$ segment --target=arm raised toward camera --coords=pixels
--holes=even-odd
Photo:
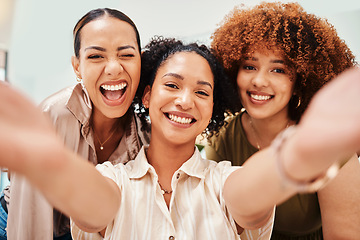
[[[103,229],[113,218],[119,206],[120,192],[116,184],[111,180],[103,176],[88,162],[66,148],[56,134],[50,122],[44,114],[30,101],[23,95],[5,83],[0,83],[0,165],[25,176],[35,186],[39,189],[53,206],[73,218],[77,225],[87,231],[96,232]]]
[[[320,90],[313,99],[294,133],[282,140],[280,147],[270,147],[255,154],[245,163],[244,167],[231,174],[225,183],[224,190],[224,197],[230,212],[240,226],[246,228],[255,228],[262,225],[269,217],[274,205],[279,204],[298,192],[303,190],[317,179],[321,179],[332,165],[355,156],[354,153],[360,150],[360,109],[359,105],[360,99],[360,68],[354,68],[343,73]]]

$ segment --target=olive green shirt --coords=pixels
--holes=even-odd
[[[287,201],[276,208],[273,234],[271,239],[322,239],[321,216],[317,193],[311,194],[298,194],[291,198]],[[229,124],[221,130],[219,136],[213,137],[205,148],[206,155],[208,159],[212,159],[217,161],[226,160],[231,161],[233,165],[240,166],[253,154],[259,150],[250,144],[247,138],[241,122],[242,113],[229,120]]]

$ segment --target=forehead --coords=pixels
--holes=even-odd
[[[124,44],[131,44],[138,49],[137,44],[137,40],[135,31],[133,27],[128,23],[119,19],[112,17],[105,16],[94,20],[88,23],[82,28],[81,33],[81,45],[83,46],[87,45],[109,44],[117,44],[115,45]]]
[[[192,78],[196,78],[209,81],[213,84],[213,79],[214,77],[212,71],[208,62],[205,58],[194,52],[177,52],[167,58],[161,65],[156,73],[171,72],[178,73],[184,75],[184,77]]]

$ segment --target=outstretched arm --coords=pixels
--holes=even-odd
[[[0,83],[0,165],[23,175],[28,178],[30,182],[40,189],[52,205],[66,214],[72,217],[77,224],[85,230],[95,232],[103,229],[112,220],[119,205],[120,193],[116,184],[111,180],[104,177],[87,161],[82,159],[77,155],[66,148],[57,136],[46,116],[27,99],[21,94],[5,83]],[[104,208],[103,202],[107,203]]]
[[[360,68],[355,68],[340,75],[317,93],[299,124],[295,134],[286,140],[281,146],[280,151],[271,147],[255,154],[245,163],[243,168],[232,173],[227,180],[224,187],[224,197],[231,214],[240,226],[250,228],[261,226],[269,218],[272,207],[279,204],[299,191],[294,185],[288,183],[280,173],[279,166],[288,177],[297,182],[307,183],[322,176],[333,163],[352,157],[360,148],[360,109],[357,105],[360,101]]]

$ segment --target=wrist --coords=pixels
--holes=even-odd
[[[336,162],[324,170],[320,170],[322,167],[315,162],[311,162],[304,160],[305,157],[301,153],[301,148],[299,152],[295,141],[293,141],[296,133],[296,126],[291,126],[278,135],[271,145],[275,154],[276,168],[284,187],[289,187],[293,188],[298,192],[315,192],[322,188],[332,179],[336,176],[339,169],[339,164]]]

